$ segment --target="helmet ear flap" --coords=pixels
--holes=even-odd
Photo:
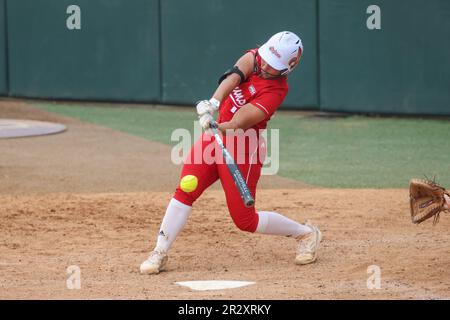
[[[289,67],[290,68],[282,70],[282,75],[286,75],[289,73],[299,64],[300,58],[302,54],[302,50],[300,48],[298,54],[295,58],[294,56],[288,63]]]

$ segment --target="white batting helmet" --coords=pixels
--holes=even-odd
[[[301,39],[294,33],[287,31],[283,31],[274,35],[264,44],[258,49],[259,55],[273,68],[280,71],[282,75],[286,75],[296,67],[299,61],[303,51],[303,47]]]

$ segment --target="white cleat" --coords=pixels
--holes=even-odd
[[[319,247],[320,243],[322,239],[322,235],[319,229],[313,225],[308,222],[305,225],[309,226],[313,231],[311,233],[307,234],[300,238],[297,254],[295,261],[296,264],[303,265],[311,263],[315,261],[317,257],[317,251]]]
[[[167,254],[165,252],[153,251],[152,251],[148,259],[143,262],[140,267],[140,270],[141,274],[157,274],[161,271],[163,271],[167,262],[168,258]]]

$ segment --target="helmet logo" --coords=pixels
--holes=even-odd
[[[270,46],[269,49],[272,53],[273,54],[279,58],[281,58],[281,56],[276,49],[272,46]]]

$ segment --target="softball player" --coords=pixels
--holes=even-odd
[[[248,208],[244,206],[233,180],[223,159],[220,151],[215,151],[214,137],[207,132],[214,120],[213,113],[218,110],[218,128],[223,135],[223,140],[236,162],[254,198],[256,199],[256,188],[260,175],[263,161],[259,155],[263,152],[263,143],[258,134],[259,129],[265,129],[268,121],[281,104],[288,92],[287,75],[298,65],[303,49],[301,39],[292,32],[284,31],[274,35],[260,48],[248,50],[236,63],[233,68],[228,71],[220,78],[218,87],[210,100],[199,101],[196,106],[200,124],[205,131],[196,142],[185,159],[181,174],[181,179],[187,175],[196,177],[197,184],[194,190],[184,191],[178,186],[166,210],[157,239],[156,246],[148,258],[139,266],[142,274],[155,274],[163,270],[168,260],[168,250],[186,223],[191,212],[193,204],[206,188],[219,179],[225,192],[227,204],[232,219],[238,228],[243,231],[293,237],[299,241],[295,260],[295,264],[307,264],[315,261],[322,235],[319,229],[310,223],[302,224],[285,217],[276,212],[264,211],[256,211],[254,207]],[[238,141],[237,135],[230,134],[240,130],[255,130],[257,143],[253,144],[245,140],[239,140],[241,149],[234,143],[229,149],[227,141]],[[208,150],[214,161],[204,160]],[[202,161],[197,161],[199,153]]]

